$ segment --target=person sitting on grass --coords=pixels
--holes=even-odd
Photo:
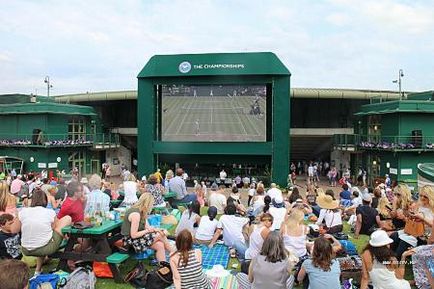
[[[292,270],[292,264],[288,257],[288,253],[285,249],[282,237],[278,232],[270,232],[266,239],[265,239],[260,252],[257,256],[253,258],[249,266],[248,275],[244,273],[238,273],[236,277],[241,289],[259,288],[288,289],[293,288],[294,282],[294,278],[291,274]]]
[[[243,233],[244,227],[248,225],[249,219],[244,217],[236,216],[236,207],[233,203],[229,203],[225,209],[225,215],[221,216],[217,226],[217,230],[209,246],[211,249],[219,237],[222,232],[223,234],[223,241],[226,246],[235,248],[239,256],[240,260],[244,260],[245,256],[245,252],[247,248],[246,242]]]
[[[145,186],[145,191],[151,193],[154,198],[154,202],[153,207],[166,207],[166,203],[164,200],[164,196],[166,192],[166,191],[163,185],[158,182],[158,177],[154,174],[149,176],[147,183]]]
[[[410,289],[410,285],[408,281],[403,279],[405,274],[405,269],[406,257],[411,256],[414,252],[413,250],[409,250],[403,253],[400,264],[389,246],[393,241],[384,230],[376,230],[371,236],[368,244],[361,255],[362,261],[362,276],[360,289],[367,289],[369,281],[371,281],[374,288],[381,289],[386,289],[390,288],[399,289]]]
[[[181,218],[176,228],[175,233],[176,237],[182,230],[186,229],[188,230],[194,235],[199,224],[201,219],[200,214],[200,205],[198,201],[194,201],[188,205],[188,209],[183,212],[181,216]]]
[[[185,180],[183,178],[184,172],[182,168],[178,168],[176,171],[176,175],[175,177],[170,179],[169,182],[169,191],[171,192],[175,192],[176,196],[173,201],[172,206],[176,206],[179,203],[187,203],[192,202],[197,200],[197,197],[195,193],[188,193],[188,192],[186,188]]]
[[[237,213],[241,215],[245,215],[246,213],[246,209],[244,206],[241,202],[238,188],[235,186],[233,186],[231,192],[232,190],[232,192],[228,198],[227,201],[227,203],[232,202],[234,203],[237,209]]]
[[[399,184],[393,189],[393,193],[394,197],[392,205],[392,210],[390,213],[394,227],[398,230],[404,228],[405,224],[405,215],[407,214],[412,203],[411,192],[410,188],[405,184]]]
[[[22,255],[20,249],[20,235],[17,233],[12,233],[11,229],[14,222],[14,216],[10,214],[4,214],[0,216],[0,259],[21,259]]]
[[[154,199],[152,195],[148,193],[144,193],[134,205],[125,212],[124,222],[122,223],[121,232],[123,236],[123,241],[125,245],[133,247],[136,253],[143,253],[149,248],[156,251],[156,257],[158,261],[165,261],[166,259],[165,255],[166,251],[172,252],[172,247],[166,237],[167,231],[156,228],[150,226],[147,220],[148,216],[151,212]]]
[[[351,191],[350,193],[348,184],[344,183],[342,186],[342,190],[339,195],[340,197],[340,204],[345,207],[349,207],[351,204]]]
[[[356,208],[356,216],[355,231],[354,238],[358,238],[360,234],[369,235],[382,225],[378,211],[370,206],[372,198],[369,194],[363,194],[363,201],[362,205]]]
[[[320,194],[317,199],[318,204],[321,208],[319,217],[316,223],[319,226],[323,226],[323,230],[331,234],[343,231],[341,211],[339,208],[339,204],[338,201],[333,199],[333,197],[327,194]],[[323,223],[324,220],[324,225]]]
[[[29,281],[30,273],[29,267],[23,262],[18,260],[8,260],[0,262],[0,283],[2,289],[27,289]]]
[[[283,197],[279,195],[278,195],[273,199],[272,200],[272,207],[270,207],[269,212],[273,217],[273,224],[271,228],[272,231],[277,230],[279,230],[282,224],[285,220],[288,211],[284,204]]]
[[[329,239],[324,236],[321,236],[314,241],[313,249],[311,258],[304,261],[297,276],[298,282],[303,282],[307,274],[308,278],[309,284],[309,289],[339,288],[341,288],[340,279],[340,263],[334,258],[335,256],[333,246]]]
[[[391,234],[390,236],[394,241],[390,248],[396,253],[398,258],[410,247],[415,247],[426,243],[426,239],[422,237],[431,235],[431,226],[434,219],[434,187],[428,185],[421,188],[418,202],[415,203],[410,206],[408,211],[405,215],[407,223],[408,221],[413,220],[415,224],[420,224],[422,231],[419,236],[414,236],[406,232],[406,230],[400,230]]]
[[[254,216],[256,216],[262,213],[262,208],[264,207],[265,203],[264,201],[266,196],[265,195],[265,190],[263,185],[259,184],[256,190],[256,195],[254,195],[252,200],[251,203],[252,209],[251,209],[253,217]],[[268,204],[272,203],[271,202],[271,198],[268,196],[267,196],[270,201]]]
[[[200,249],[193,249],[193,237],[190,231],[186,229],[180,231],[176,238],[176,251],[170,255],[170,266],[172,270],[175,289],[186,289],[195,288],[206,289],[211,288],[210,283],[202,269],[202,253]]]
[[[217,229],[218,221],[216,218],[217,214],[217,208],[212,206],[208,208],[207,215],[201,217],[198,228],[197,228],[195,236],[195,241],[196,243],[209,245]]]
[[[225,195],[223,194],[225,187],[220,185],[220,189],[216,183],[211,184],[211,193],[209,199],[209,206],[213,206],[217,208],[218,214],[223,214],[225,208],[227,204],[227,200]]]
[[[265,239],[267,238],[271,231],[271,227],[273,223],[273,217],[270,213],[265,213],[260,216],[260,223],[256,225],[254,224],[250,226],[251,232],[249,239],[249,245],[245,253],[245,259],[250,260],[256,257],[260,252],[263,245]]]
[[[307,239],[307,235],[309,231],[308,227],[304,225],[304,214],[302,210],[298,209],[293,209],[290,214],[286,221],[282,224],[280,228],[280,232],[283,238],[286,250],[290,251],[295,254],[298,258],[306,258],[308,254],[307,246],[308,244]]]
[[[40,274],[45,257],[55,253],[59,248],[64,238],[61,229],[71,224],[71,216],[65,216],[60,219],[57,218],[55,212],[51,209],[47,209],[47,196],[43,191],[38,188],[34,190],[30,207],[22,209],[19,213],[18,217],[12,226],[11,231],[13,233],[18,233],[20,230],[22,234],[21,239],[22,253],[27,256],[33,256],[37,257],[37,263],[35,271],[35,275]]]

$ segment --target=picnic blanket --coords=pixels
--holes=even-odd
[[[238,283],[235,275],[231,274],[228,275],[228,276],[220,278],[213,278],[210,280],[211,286],[212,289],[237,289],[239,288],[239,284]]]
[[[230,257],[229,256],[229,251],[228,247],[222,244],[215,244],[211,249],[207,247],[209,246],[203,245],[194,245],[194,248],[198,248],[201,249],[202,253],[202,265],[203,269],[211,269],[214,265],[219,264],[223,266],[225,269],[228,266]]]

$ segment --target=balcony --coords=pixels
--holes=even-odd
[[[45,148],[83,147],[88,147],[95,150],[117,148],[120,146],[120,141],[119,134],[108,133],[106,134],[101,133],[99,134],[82,134],[78,135],[64,134],[54,134],[26,135],[18,134],[12,135],[4,134],[0,134],[0,147],[22,147]]]
[[[343,134],[339,134],[333,136],[334,142],[334,149],[338,150],[353,151],[363,151],[367,150],[374,151],[392,151],[396,152],[401,151],[414,151],[418,152],[425,151],[434,151],[434,136],[423,136],[419,135],[411,136],[377,136],[373,135]]]

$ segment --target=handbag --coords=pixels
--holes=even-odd
[[[424,229],[424,225],[422,222],[416,221],[410,218],[409,217],[406,221],[405,225],[404,230],[405,233],[414,237],[419,237],[423,236],[425,231]]]
[[[159,289],[164,289],[172,284],[173,284],[173,275],[169,263],[164,261],[159,262],[158,267],[152,271],[148,271],[141,262],[132,270],[125,276],[124,281],[131,284],[134,288]]]

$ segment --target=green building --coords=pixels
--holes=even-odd
[[[413,186],[417,186],[418,164],[428,162],[434,162],[434,95],[433,91],[409,94],[407,99],[390,101],[380,101],[362,106],[359,112],[354,114],[359,118],[354,126],[355,134],[351,135],[335,135],[335,148],[351,152],[351,167],[356,168],[362,167],[366,169],[371,180],[380,177],[384,177],[386,173],[394,180],[407,183]]]
[[[105,159],[105,151],[120,146],[116,135],[104,134],[102,126],[96,113],[92,107],[77,105],[55,103],[53,99],[26,95],[2,95],[0,99],[0,120],[2,124],[0,128],[0,155],[20,158],[24,160],[24,171],[40,171],[45,169],[55,175],[57,170],[69,172],[73,167],[77,167],[81,175],[89,174],[100,171],[101,164]]]
[[[152,57],[138,75],[137,130],[138,171],[140,175],[152,173],[158,168],[182,166],[192,177],[207,173],[211,176],[216,176],[221,168],[231,169],[233,174],[248,175],[257,175],[259,171],[265,171],[272,180],[280,184],[285,184],[289,170],[289,130],[290,118],[289,109],[290,101],[288,97],[290,72],[273,53],[222,53],[212,54],[158,55]]]

